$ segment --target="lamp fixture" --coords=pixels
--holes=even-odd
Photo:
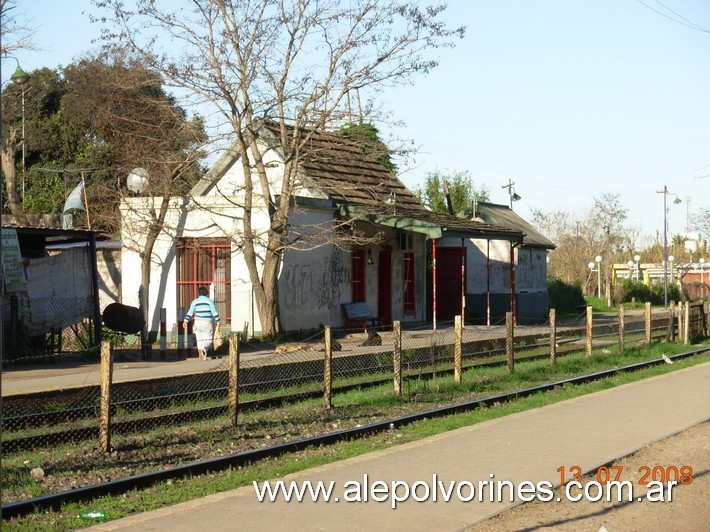
[[[602,256],[598,255],[593,259],[595,260],[588,263],[589,270],[590,268],[590,273],[597,272],[597,297],[601,299],[601,266]]]
[[[515,184],[510,178],[507,184],[502,186],[503,189],[507,188],[508,189],[510,204],[510,209],[513,210],[512,205],[513,203],[522,199],[522,197],[516,193],[514,186]]]
[[[29,76],[18,64],[18,66],[14,73],[10,77],[11,81],[16,84],[21,85],[25,84],[29,80]]]

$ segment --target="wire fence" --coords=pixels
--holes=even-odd
[[[98,455],[111,453],[122,446],[137,445],[134,440],[152,431],[179,426],[198,446],[201,423],[219,418],[227,426],[238,426],[240,413],[268,407],[278,401],[295,401],[307,397],[323,399],[328,408],[333,393],[378,384],[392,386],[396,395],[406,395],[409,383],[450,375],[458,383],[466,369],[496,365],[507,366],[512,373],[516,363],[544,358],[554,364],[557,356],[577,351],[591,353],[591,347],[645,345],[662,340],[690,341],[708,335],[707,311],[704,305],[687,305],[682,308],[651,314],[649,306],[646,315],[593,321],[590,312],[573,319],[558,323],[553,311],[545,324],[514,326],[511,314],[506,321],[489,326],[471,325],[459,320],[438,324],[435,332],[430,326],[403,330],[397,321],[392,328],[381,327],[369,328],[367,334],[358,329],[323,330],[301,342],[281,344],[274,351],[240,352],[237,333],[230,334],[228,354],[203,371],[198,362],[193,373],[113,383],[113,371],[117,356],[133,339],[125,337],[103,342],[101,353],[101,384],[2,397],[2,462],[19,453],[62,447],[82,442],[94,442]]]
[[[5,326],[5,349],[8,360],[17,360],[73,353],[97,354],[96,324],[93,318],[94,310],[94,300],[92,296],[69,298],[27,298],[13,295],[7,298],[8,304],[3,305],[3,318]]]

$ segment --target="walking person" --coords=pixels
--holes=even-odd
[[[215,327],[220,321],[220,317],[213,300],[208,297],[209,291],[206,286],[200,286],[198,290],[199,296],[193,300],[185,317],[184,321],[186,325],[192,320],[194,320],[193,331],[195,335],[199,356],[201,360],[207,360],[207,353],[212,346]]]

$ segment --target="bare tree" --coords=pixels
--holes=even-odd
[[[15,50],[36,50],[37,48],[33,39],[36,29],[27,17],[16,12],[17,6],[17,0],[0,0],[0,28],[2,28],[2,42],[0,45],[0,55],[5,56],[12,54]]]
[[[539,210],[533,211],[533,224],[557,245],[556,249],[550,252],[549,274],[569,283],[584,279],[583,287],[584,293],[590,293],[596,284],[596,280],[587,267],[588,262],[598,255],[602,256],[603,278],[608,285],[611,275],[611,266],[615,261],[626,262],[623,252],[634,249],[637,234],[625,227],[627,209],[620,204],[617,194],[604,194],[598,198],[594,198],[594,207],[581,219],[575,219],[571,213],[560,211],[545,213]]]
[[[626,231],[624,225],[627,218],[628,209],[621,205],[618,194],[605,193],[600,197],[594,197],[594,207],[590,214],[590,222],[596,230],[594,235],[597,248],[604,259],[602,263],[603,267],[603,278],[608,288],[611,278],[611,267],[614,256],[621,247],[624,241],[624,235]]]
[[[699,213],[693,216],[693,223],[696,228],[705,235],[706,238],[710,238],[710,208],[701,208]]]
[[[304,151],[314,132],[340,126],[349,116],[350,98],[377,91],[385,86],[407,83],[414,74],[425,74],[438,64],[428,54],[434,48],[451,45],[452,38],[463,36],[463,28],[449,29],[441,20],[444,6],[421,8],[410,2],[363,0],[345,3],[334,0],[194,0],[187,2],[188,8],[176,8],[173,2],[137,0],[133,11],[121,0],[92,0],[107,13],[103,35],[106,42],[129,47],[179,90],[188,93],[197,104],[211,103],[227,130],[244,171],[244,203],[242,211],[242,252],[248,270],[263,331],[267,336],[280,330],[276,290],[279,261],[288,241],[290,204]],[[271,122],[285,163],[281,180],[271,189],[267,178],[261,133],[264,122]],[[252,222],[252,213],[263,199],[271,222],[261,253]]]

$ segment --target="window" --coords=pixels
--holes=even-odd
[[[360,302],[366,300],[365,280],[366,264],[364,248],[353,248],[351,251],[351,270],[352,302]]]
[[[191,302],[198,294],[198,286],[208,286],[210,290],[210,295],[214,300],[222,322],[227,324],[231,318],[231,250],[229,241],[225,239],[182,239],[178,245],[178,266],[177,277],[178,307],[188,308]]]
[[[403,266],[402,270],[403,274],[403,314],[406,316],[411,316],[416,314],[415,281],[415,258],[414,253],[408,252],[403,254]]]

